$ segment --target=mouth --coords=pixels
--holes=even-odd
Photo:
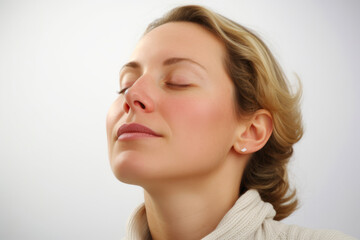
[[[121,126],[120,127],[117,132],[117,139],[120,140],[128,140],[141,138],[156,137],[162,137],[160,136],[162,135],[158,134],[149,128],[144,126],[140,124],[134,123],[130,123],[132,124],[124,124]]]

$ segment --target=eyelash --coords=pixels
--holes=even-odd
[[[191,86],[191,84],[179,84],[169,83],[170,82],[166,83],[167,86],[173,88],[185,88]],[[124,94],[127,89],[129,89],[129,87],[126,87],[119,91],[116,91],[118,95]]]
[[[120,95],[125,93],[125,91],[130,87],[126,87],[126,88],[121,89],[123,90],[117,91],[116,92]]]
[[[176,84],[168,82],[165,84],[169,87],[178,88],[185,88],[190,86],[192,84]]]

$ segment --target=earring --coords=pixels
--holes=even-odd
[[[247,151],[247,147],[246,149],[245,147],[241,149],[241,152],[246,152]]]

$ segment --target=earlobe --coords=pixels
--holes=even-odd
[[[236,142],[234,144],[234,146],[233,146],[236,152],[241,154],[245,154],[247,150],[248,149],[244,146],[245,142],[244,144],[243,141],[239,138],[237,138]]]
[[[238,153],[243,154],[248,154],[253,153],[261,149],[267,142],[271,135],[273,130],[273,126],[272,117],[269,111],[263,109],[259,109],[261,110],[256,111],[246,124],[246,127],[241,129],[238,134],[236,141],[234,144],[234,148]]]

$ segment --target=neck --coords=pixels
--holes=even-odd
[[[196,178],[189,178],[181,181],[166,181],[160,186],[153,188],[145,189],[144,193],[147,218],[151,234],[153,240],[174,239],[172,240],[183,239],[201,239],[213,231],[224,216],[234,204],[238,198],[241,178],[243,166],[238,163],[242,161],[238,160],[234,162],[230,161],[215,172],[208,175]],[[239,171],[234,171],[235,167]]]

